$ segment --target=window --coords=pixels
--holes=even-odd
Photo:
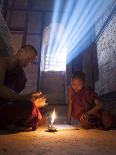
[[[67,50],[65,46],[60,44],[62,43],[62,39],[61,41],[61,35],[64,29],[63,28],[60,24],[56,23],[55,24],[51,24],[45,28],[44,32],[43,33],[42,49],[41,60],[41,66],[43,71],[65,71],[66,69],[66,50]]]

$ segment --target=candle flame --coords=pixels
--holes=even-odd
[[[54,108],[54,110],[51,117],[52,118],[51,123],[52,124],[53,124],[56,117],[55,110]]]

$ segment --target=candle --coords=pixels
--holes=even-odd
[[[55,111],[55,107],[54,110],[51,116],[51,126],[53,126],[54,121],[56,117]]]
[[[53,125],[54,121],[56,117],[55,111],[55,107],[54,110],[51,116],[51,122],[48,126],[48,131],[51,132],[56,132],[57,130]]]

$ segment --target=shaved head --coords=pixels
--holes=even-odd
[[[26,51],[33,52],[34,52],[37,57],[37,50],[31,45],[23,45],[19,51],[23,49]]]
[[[31,45],[23,45],[20,50],[19,50],[17,54],[18,58],[18,60],[21,66],[24,67],[28,65],[29,63],[33,63],[35,60],[37,56],[37,52],[35,48]]]

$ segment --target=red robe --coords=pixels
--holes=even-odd
[[[97,95],[91,88],[85,87],[83,89],[78,92],[74,92],[73,90],[72,97],[72,103],[73,113],[73,117],[76,119],[80,119],[81,115],[89,110],[95,106],[94,100],[99,97]]]
[[[75,119],[80,120],[80,117],[85,113],[91,109],[95,106],[95,99],[99,99],[98,95],[90,88],[86,87],[83,88],[83,89],[78,92],[74,92],[73,90],[72,97],[72,114]],[[108,113],[101,110],[93,114],[88,116],[89,117],[85,119],[80,121],[80,122],[82,126],[83,127],[88,129],[90,128],[103,127],[104,129],[114,127],[116,127],[116,116],[109,114]]]
[[[33,103],[26,101],[19,101],[11,102],[2,98],[0,98],[0,126],[5,126],[11,124],[15,124],[30,127],[32,127],[34,131],[38,126],[38,119],[39,121],[42,117],[42,116],[37,107],[35,107]],[[5,77],[4,84],[18,93],[22,91],[25,87],[26,81],[27,81],[23,70],[20,65],[17,64],[17,66],[11,70],[6,72]]]

